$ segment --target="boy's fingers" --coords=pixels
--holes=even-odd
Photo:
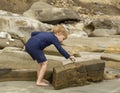
[[[72,62],[75,62],[75,59],[73,57]]]

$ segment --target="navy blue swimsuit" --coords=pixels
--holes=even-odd
[[[43,52],[43,49],[52,44],[56,47],[59,52],[67,59],[71,56],[62,48],[60,43],[56,36],[55,37],[54,33],[50,32],[32,32],[31,35],[31,37],[28,41],[25,46],[26,51],[30,54],[33,59],[33,60],[37,60],[38,63],[44,62],[47,61],[47,60]]]

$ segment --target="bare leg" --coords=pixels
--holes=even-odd
[[[38,79],[39,75],[42,64],[37,64],[37,77]],[[42,79],[42,81],[49,84],[49,81],[45,80],[47,79]]]
[[[44,82],[43,83],[43,78],[47,68],[47,60],[46,62],[40,63],[37,65],[39,66],[38,69],[40,71],[36,71],[38,72],[38,77],[36,83],[36,85],[44,86],[48,86],[48,84]]]
[[[42,64],[37,64],[37,79],[39,75],[39,74]]]

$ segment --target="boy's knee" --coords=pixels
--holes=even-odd
[[[47,65],[49,63],[46,61],[41,64],[43,65]]]

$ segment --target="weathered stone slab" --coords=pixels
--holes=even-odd
[[[3,71],[4,73],[0,74],[0,81],[16,81],[20,80],[23,81],[27,80],[27,81],[31,80],[35,80],[36,78],[36,71],[35,70],[25,69],[15,69],[17,70],[13,69],[15,70],[12,69],[12,70],[6,73],[5,74],[5,70]],[[0,72],[1,72],[1,71],[0,70]]]
[[[87,74],[84,72],[86,72],[85,67],[84,65],[80,65],[77,63],[73,64],[69,64],[61,67],[54,68],[53,73],[53,87],[54,85],[55,89],[59,89],[67,87],[80,85],[84,85],[86,80],[87,80]]]
[[[101,60],[91,60],[93,61],[88,61],[84,62],[86,68],[87,78],[88,81],[93,81],[94,82],[103,80],[103,76],[105,65],[105,63]]]
[[[80,57],[79,50],[77,47],[71,47],[62,45],[63,48],[71,55],[73,55],[77,57]],[[45,48],[44,52],[46,53],[44,54],[53,55],[62,56],[55,47],[54,45],[50,45],[52,46],[47,46],[49,47]]]
[[[8,47],[4,48],[2,51],[1,49],[0,56],[0,81],[13,80],[35,80],[36,76],[36,66],[37,62],[33,61],[29,54],[24,51],[20,48],[11,47]],[[62,65],[62,61],[58,60],[57,61],[54,55],[54,58],[50,58],[49,56],[48,61],[48,67],[44,78],[50,81],[51,83],[52,77],[53,67],[57,66]]]
[[[107,47],[104,51],[104,53],[109,53],[120,54],[120,46],[111,46]]]
[[[101,57],[101,59],[111,61],[115,61],[120,62],[120,54],[116,54],[108,53],[104,53]]]
[[[101,81],[103,80],[103,76],[105,64],[105,62],[101,60],[90,60],[92,61],[87,61],[83,62],[73,63],[62,66],[56,67],[53,69],[53,83],[52,83],[55,89],[60,89],[68,87],[77,86],[86,85],[88,81],[93,81],[98,82],[96,81]]]

